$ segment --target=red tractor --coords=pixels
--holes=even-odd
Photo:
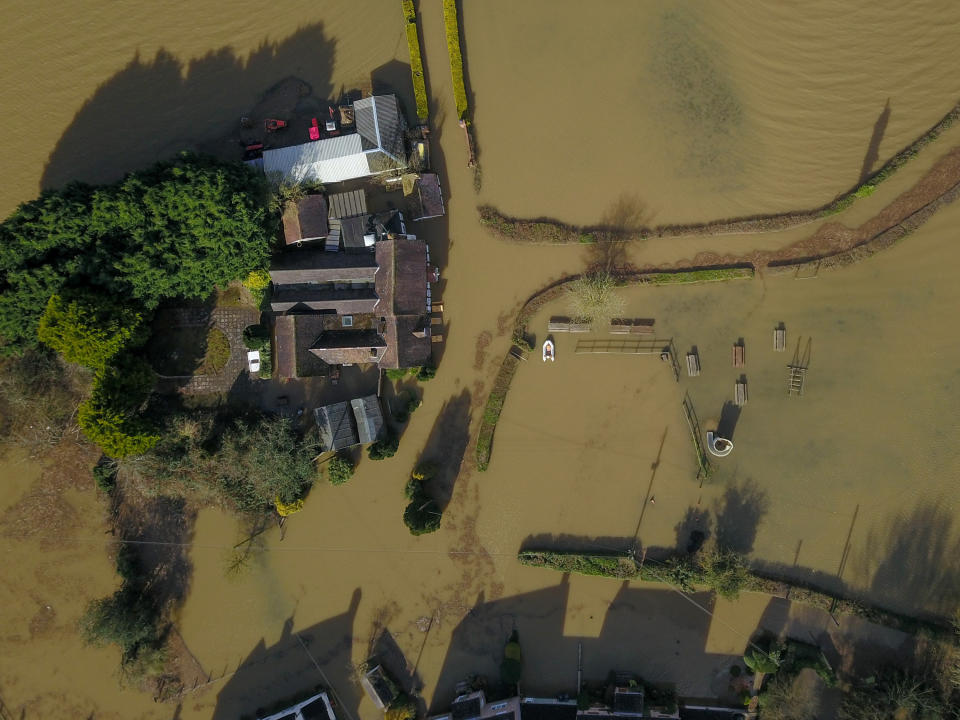
[[[287,127],[287,122],[282,120],[276,119],[271,119],[269,118],[265,120],[265,130],[268,132],[274,132],[283,129]]]

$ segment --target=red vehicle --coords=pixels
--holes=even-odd
[[[287,122],[282,120],[276,119],[265,119],[265,130],[268,132],[274,132],[281,129],[286,128]]]

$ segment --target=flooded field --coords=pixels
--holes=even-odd
[[[938,119],[960,94],[960,83],[944,62],[957,9],[941,3],[907,11],[892,2],[838,24],[836,5],[818,5],[801,19],[778,7],[608,4],[594,24],[584,24],[581,4],[472,4],[464,10],[465,43],[484,177],[477,196],[453,108],[439,0],[422,0],[422,38],[435,121],[433,153],[444,180],[448,216],[418,228],[441,267],[446,339],[439,369],[391,461],[363,462],[345,487],[318,486],[285,533],[267,532],[259,561],[237,582],[225,578],[226,555],[241,536],[236,520],[212,509],[201,511],[189,550],[191,591],[175,622],[192,654],[212,680],[173,708],[118,685],[116,649],[83,649],[74,626],[86,602],[113,588],[103,511],[90,482],[59,488],[71,520],[59,543],[45,543],[5,515],[0,700],[19,717],[233,718],[323,682],[336,688],[346,720],[379,716],[351,679],[352,667],[376,649],[436,710],[466,673],[496,674],[503,642],[514,625],[520,630],[531,692],[569,690],[575,682],[576,644],[583,641],[586,678],[601,679],[612,666],[679,682],[682,693],[722,695],[726,670],[757,626],[829,636],[833,656],[864,640],[894,653],[906,639],[847,619],[837,628],[822,614],[752,595],[732,605],[696,595],[700,610],[666,589],[557,575],[518,566],[515,552],[529,539],[566,534],[614,545],[638,537],[646,545],[673,545],[689,508],[707,509],[714,525],[766,563],[798,566],[836,576],[850,535],[842,580],[905,607],[941,608],[956,588],[956,455],[947,434],[956,424],[956,343],[947,331],[958,293],[940,270],[956,259],[956,205],[894,249],[856,267],[803,281],[783,277],[732,285],[634,290],[628,296],[631,314],[653,317],[682,353],[696,344],[704,374],[677,384],[657,358],[575,357],[570,338],[559,338],[557,364],[526,363],[514,381],[486,475],[473,471],[471,433],[509,337],[512,314],[530,292],[584,266],[583,247],[524,247],[495,242],[475,223],[477,202],[494,202],[506,212],[594,222],[624,195],[654,222],[685,221],[818,204],[857,181],[872,146],[881,160]],[[1,120],[13,145],[0,204],[4,212],[39,189],[74,179],[107,180],[182,147],[208,148],[270,86],[291,74],[308,81],[318,97],[374,78],[392,85],[412,108],[401,13],[394,0],[364,3],[202,5],[88,4],[83,13],[65,16],[54,3],[35,4],[0,28],[0,44],[17,58],[0,69],[2,105],[21,109]],[[704,424],[717,419],[734,389],[729,344],[744,337],[750,400],[735,426],[736,449],[710,484],[699,489],[679,398],[688,390]],[[421,455],[449,465],[438,492],[449,500],[440,532],[413,539],[401,523],[403,483]],[[704,250],[773,248],[804,236],[800,228],[781,234],[652,242],[633,250],[636,263],[674,263]],[[42,485],[39,464],[4,460],[4,512]],[[784,367],[797,341],[811,339],[809,385],[803,400],[786,398]],[[917,176],[898,175],[842,220],[860,223]],[[952,134],[903,172],[916,173],[958,141]],[[770,352],[770,332],[779,321],[788,327],[788,354]],[[692,83],[707,105],[685,106],[682,83]]]
[[[607,3],[584,21],[582,4],[574,2],[476,3],[465,8],[466,46],[485,184],[483,198],[508,214],[530,217],[545,215],[580,224],[598,222],[619,192],[633,193],[652,223],[687,222],[823,205],[940,118],[960,97],[960,79],[941,61],[952,53],[960,8],[935,0],[910,6],[890,0],[854,10],[827,1],[797,6],[732,3],[704,5],[693,2]]]

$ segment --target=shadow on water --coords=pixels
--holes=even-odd
[[[955,517],[949,508],[932,501],[924,501],[912,509],[877,522],[871,527],[859,553],[855,557],[854,571],[857,577],[870,578],[870,595],[893,606],[909,610],[923,610],[951,616],[960,602],[960,544],[955,526]]]
[[[735,429],[741,413],[741,408],[731,402],[727,401],[722,407],[721,412],[721,416],[717,428],[717,434],[721,437],[733,441]]]
[[[558,584],[548,588],[493,601],[480,594],[474,606],[454,629],[430,708],[431,714],[445,710],[453,698],[457,683],[475,674],[483,675],[491,684],[494,698],[505,643],[513,629],[519,630],[525,667],[538,670],[524,674],[523,685],[526,695],[549,697],[564,692],[576,695],[577,646],[582,643],[584,681],[590,683],[602,681],[611,670],[630,670],[652,680],[665,677],[667,664],[685,662],[695,672],[711,673],[716,666],[734,656],[707,653],[704,644],[709,631],[710,615],[690,603],[677,602],[674,594],[665,591],[610,584],[610,591],[616,593],[609,605],[598,636],[582,637],[566,632],[569,601],[569,577],[564,575]],[[696,593],[692,597],[709,612],[715,601],[709,593]]]
[[[879,161],[879,149],[889,122],[891,112],[890,103],[890,99],[888,98],[884,107],[877,119],[875,123],[864,159],[859,178],[859,183],[863,183],[870,175],[874,166]]]
[[[212,720],[223,720],[264,715],[311,695],[316,688],[331,690],[331,701],[336,701],[341,705],[340,717],[356,718],[361,698],[359,687],[352,679],[351,661],[356,613],[361,599],[361,590],[357,587],[345,612],[294,633],[294,618],[290,617],[284,622],[281,637],[268,648],[263,640],[244,658],[218,695]],[[332,688],[326,687],[325,677],[332,684]]]
[[[322,22],[303,27],[281,42],[264,42],[247,57],[238,56],[230,46],[212,50],[202,57],[184,61],[162,48],[151,58],[134,57],[127,66],[102,83],[82,106],[52,151],[41,180],[41,188],[61,186],[73,180],[95,183],[111,182],[129,171],[142,168],[182,150],[206,151],[231,159],[240,159],[239,121],[263,93],[284,78],[295,74],[311,84],[314,96],[326,99],[333,90],[329,80],[337,43],[325,35]]]
[[[749,479],[738,485],[730,485],[713,508],[716,521],[715,535],[718,546],[745,555],[752,552],[759,525],[769,506],[769,502],[766,492],[754,481]]]
[[[692,554],[698,551],[710,537],[712,529],[712,519],[708,510],[692,506],[687,509],[684,516],[675,528],[677,538],[676,545],[676,552]]]
[[[420,461],[430,462],[436,466],[437,470],[435,477],[427,484],[430,494],[443,511],[449,504],[469,440],[469,431],[471,416],[471,393],[464,388],[460,393],[449,398],[441,408],[420,457]]]
[[[528,536],[522,541],[520,550],[545,550],[579,552],[629,552],[634,545],[635,540],[631,537],[616,537],[612,536],[604,537],[580,536],[569,534],[556,534],[542,533]]]

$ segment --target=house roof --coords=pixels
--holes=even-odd
[[[362,676],[360,682],[367,694],[377,707],[382,710],[387,706],[396,698],[397,694],[392,683],[387,676],[380,665],[377,665]],[[353,402],[359,402],[359,399]]]
[[[368,213],[365,192],[361,189],[349,192],[334,194],[329,196],[329,215],[333,218],[346,218],[358,215],[365,215]]]
[[[337,720],[327,694],[323,692],[308,698],[296,704],[261,719],[263,720]]]
[[[453,720],[473,720],[480,717],[483,703],[482,698],[476,695],[456,700],[451,706],[450,713]]]
[[[275,337],[276,361],[278,374],[281,379],[287,379],[296,377],[296,333],[294,316],[284,316],[275,317]]]
[[[267,175],[275,174],[289,182],[315,181],[329,183],[369,176],[391,169],[405,166],[404,135],[405,126],[395,95],[366,97],[353,103],[357,132],[292,146],[265,150],[263,154],[263,168]]]
[[[613,710],[615,714],[631,716],[643,716],[644,694],[642,688],[638,688],[635,690],[622,690],[618,688],[614,693],[613,702]]]
[[[425,173],[420,175],[415,185],[415,191],[420,209],[414,220],[421,220],[445,215],[441,188],[438,175],[434,173]]]
[[[420,315],[426,313],[426,276],[427,270],[426,245],[423,241],[406,238],[398,238],[393,241],[395,274],[393,308],[396,315],[409,314]]]
[[[310,352],[328,364],[360,364],[380,361],[386,352],[388,342],[376,330],[328,330],[321,332],[311,347]]]
[[[271,308],[274,312],[285,313],[295,309],[319,311],[332,311],[339,314],[368,313],[375,311],[380,301],[374,288],[341,289],[319,286],[308,285],[289,285],[276,287],[271,297]]]
[[[575,701],[569,701],[563,702],[551,699],[542,700],[532,699],[524,699],[520,707],[520,714],[521,720],[576,720],[578,709]]]
[[[328,224],[327,202],[323,195],[316,194],[304,196],[298,203],[288,202],[285,207],[283,215],[283,225],[285,242],[288,246],[301,241],[307,241],[326,237],[329,231]]]
[[[314,412],[318,428],[320,443],[323,451],[337,450],[363,443],[372,442],[380,437],[384,426],[382,413],[378,398],[374,394],[346,402],[342,402],[316,408]]]
[[[362,254],[329,253],[322,250],[297,250],[293,249],[277,256],[271,261],[270,276],[275,286],[297,284],[320,283],[343,281],[374,281],[377,265],[376,258],[372,253]]]

